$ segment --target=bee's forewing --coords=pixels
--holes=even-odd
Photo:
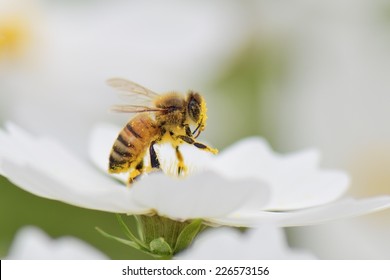
[[[111,110],[117,112],[132,113],[151,112],[160,112],[165,110],[166,109],[151,107],[147,106],[135,105],[115,105],[111,107]]]
[[[136,83],[125,79],[119,78],[112,78],[108,80],[107,79],[107,84],[112,87],[122,92],[123,94],[128,95],[141,95],[148,98],[153,99],[159,96],[160,95],[156,93],[151,90]]]

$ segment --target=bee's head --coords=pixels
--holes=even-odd
[[[206,112],[207,111],[206,104],[202,96],[195,92],[191,91],[188,93],[187,100],[187,112],[188,116],[192,122],[196,124],[196,128],[193,133],[193,134],[197,133],[196,138],[200,133],[200,132],[204,130],[206,125],[206,121],[207,117]]]

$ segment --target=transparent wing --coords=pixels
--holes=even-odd
[[[123,94],[133,96],[141,95],[142,96],[150,99],[151,100],[159,96],[160,95],[134,82],[125,79],[119,78],[112,78],[108,80],[107,79],[107,84],[112,87],[122,92]]]
[[[137,105],[115,105],[111,107],[111,110],[116,112],[131,113],[152,112],[160,112],[168,110],[166,109],[153,107]]]

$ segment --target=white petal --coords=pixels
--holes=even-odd
[[[239,141],[222,151],[218,156],[215,163],[215,168],[220,167],[220,171],[223,172],[225,169],[226,175],[232,176],[243,177],[243,176],[247,177],[254,176],[262,167],[269,168],[262,162],[267,162],[274,159],[270,148],[268,144],[264,139],[257,137],[251,137]]]
[[[305,208],[326,204],[336,200],[342,196],[346,191],[348,187],[350,179],[346,173],[339,171],[328,171],[316,171],[306,174],[299,174],[298,172],[295,174],[283,175],[279,178],[274,180],[270,185],[273,186],[272,190],[273,198],[270,203],[266,206],[266,210],[278,210],[276,211],[291,210]]]
[[[364,199],[357,199],[349,198],[340,200],[330,204],[318,207],[306,209],[294,212],[288,213],[286,217],[282,218],[278,221],[278,225],[283,226],[298,226],[322,223],[334,220],[358,216],[390,208],[390,196],[380,196]]]
[[[72,237],[63,237],[56,239],[52,239],[39,229],[34,227],[26,227],[21,230],[19,230],[11,246],[7,259],[32,260],[36,259],[47,260],[80,260],[84,259],[86,260],[90,259],[92,260],[107,259],[106,256],[91,246],[80,240]]]
[[[266,206],[268,210],[290,210],[310,207],[325,204],[335,200],[342,196],[345,192],[349,184],[349,177],[343,172],[339,171],[321,170],[317,167],[319,160],[319,151],[312,149],[283,156],[272,152],[268,144],[261,138],[253,137],[241,141],[226,150],[218,156],[216,160],[210,162],[210,168],[232,178],[257,178],[269,184],[272,192],[272,201]]]
[[[74,205],[82,207],[118,213],[143,213],[147,210],[139,207],[133,200],[131,190],[116,182],[93,168],[75,156],[57,143],[49,139],[34,139],[33,137],[14,125],[8,124],[9,133],[2,132],[0,140],[0,147],[7,147],[10,152],[0,151],[0,162],[2,174],[21,188],[32,193],[43,197],[62,201]]]
[[[257,181],[248,179],[239,181],[226,179],[217,174],[210,172],[204,172],[182,179],[172,178],[162,174],[153,174],[146,177],[134,186],[134,196],[138,204],[146,208],[154,208],[159,215],[171,217],[182,220],[194,218],[202,218],[207,220],[211,217],[222,217],[240,208],[249,208],[253,211],[260,211],[269,198],[269,192],[266,185],[262,185]]]
[[[118,135],[122,128],[118,126],[106,123],[101,123],[103,124],[95,125],[91,132],[89,142],[88,148],[90,158],[92,161],[102,172],[107,173],[109,162],[109,156],[113,145]],[[123,173],[121,174],[111,174],[109,175],[125,183],[128,178],[128,174]]]
[[[317,224],[339,219],[347,218],[366,214],[385,209],[390,208],[390,196],[380,196],[372,198],[360,199],[347,198],[325,205],[306,209],[287,212],[270,212],[264,211],[256,213],[240,213],[231,215],[227,218],[222,218],[214,219],[213,222],[227,225],[252,227],[261,226],[264,224],[270,224],[282,227],[299,226],[303,226]]]
[[[314,259],[314,255],[295,249],[291,249],[288,247],[284,233],[282,229],[268,226],[264,226],[260,228],[248,230],[244,232],[231,228],[221,228],[209,229],[198,237],[193,244],[193,245],[175,257],[177,259],[199,260],[216,259],[238,259],[242,260],[257,259]]]

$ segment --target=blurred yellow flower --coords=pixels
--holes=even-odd
[[[0,19],[0,60],[8,57],[12,59],[21,55],[22,55],[27,43],[28,39],[28,30],[27,23],[22,19],[16,16],[12,16],[4,19]]]

